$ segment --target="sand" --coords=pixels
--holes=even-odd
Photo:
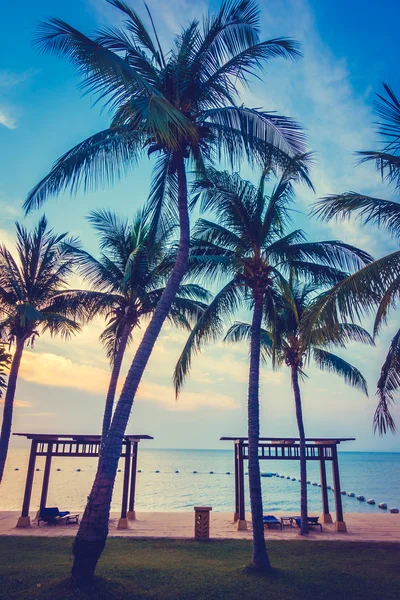
[[[333,525],[323,525],[323,532],[313,528],[306,540],[335,540],[359,542],[389,542],[400,543],[400,514],[380,513],[373,514],[353,513],[346,513],[345,520],[348,531],[344,533],[335,532]],[[194,536],[194,511],[192,512],[139,512],[135,521],[129,521],[129,529],[117,529],[119,515],[113,512],[110,520],[109,535],[115,537],[191,538]],[[75,535],[77,528],[76,524],[51,526],[43,524],[39,527],[34,519],[36,514],[31,514],[32,525],[27,528],[15,528],[20,513],[16,512],[0,512],[0,535],[52,537]],[[251,522],[250,515],[246,515],[248,526],[247,530],[237,531],[232,520],[233,513],[211,512],[210,537],[214,539],[251,539]],[[300,540],[305,538],[298,535],[298,528],[285,527],[282,531],[275,529],[266,530],[266,539]],[[277,513],[276,516],[284,516],[285,513]],[[336,515],[332,514],[334,520]]]

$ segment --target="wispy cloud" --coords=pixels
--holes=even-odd
[[[17,121],[9,112],[7,115],[6,109],[4,109],[0,107],[0,125],[2,125],[9,129],[15,129],[17,126]]]

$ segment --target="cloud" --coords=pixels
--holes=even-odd
[[[110,374],[109,371],[94,367],[90,365],[74,363],[71,359],[55,354],[34,352],[25,352],[21,363],[20,372],[20,377],[26,381],[48,386],[52,386],[79,389],[91,393],[105,395],[108,386]]]
[[[0,70],[0,89],[7,89],[12,88],[24,82],[37,74],[39,71],[32,68],[20,73],[16,73],[11,71],[7,69]]]
[[[11,116],[12,115],[6,113],[4,109],[0,108],[0,125],[2,125],[9,129],[15,129],[17,125],[17,123],[16,119]]]
[[[32,406],[32,403],[27,401],[18,400],[14,400],[14,405],[15,407],[26,408]],[[1,398],[0,400],[0,404],[4,404],[4,398]]]
[[[228,395],[204,391],[200,392],[183,392],[176,401],[172,386],[151,383],[147,384],[145,383],[139,388],[137,398],[153,401],[161,404],[169,410],[178,411],[194,411],[200,408],[205,407],[216,409],[234,410],[239,408],[240,404],[237,400]]]

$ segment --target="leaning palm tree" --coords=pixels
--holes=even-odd
[[[133,331],[139,328],[155,311],[173,264],[173,257],[170,246],[171,232],[164,229],[154,230],[154,226],[145,211],[139,212],[133,220],[119,218],[115,213],[105,210],[91,211],[88,218],[98,235],[101,253],[98,260],[83,249],[75,242],[66,247],[75,258],[75,264],[86,282],[90,283],[92,294],[83,292],[92,302],[91,314],[102,314],[106,316],[107,324],[100,337],[112,367],[110,380],[106,398],[102,429],[102,439],[105,443],[110,426],[119,376],[126,349],[132,341]],[[187,284],[180,286],[171,306],[168,319],[177,326],[189,329],[192,321],[197,320],[206,306],[203,302],[209,300],[209,293],[199,285]]]
[[[348,318],[353,320],[367,314],[372,314],[376,308],[374,328],[374,335],[378,334],[383,324],[387,323],[389,312],[395,305],[400,294],[400,250],[396,250],[372,263],[336,286],[315,305],[308,322],[309,328],[314,321],[327,324]],[[375,224],[395,239],[400,240],[400,203],[395,200],[386,200],[351,191],[336,195],[330,195],[319,200],[314,207],[313,214],[326,221],[333,219],[349,219],[354,212],[362,225]],[[374,160],[385,181],[394,185],[397,192],[400,188],[400,102],[390,87],[385,85],[387,97],[379,95],[375,105],[376,111],[381,120],[379,132],[384,137],[384,146],[382,151],[368,151],[360,152],[362,162]],[[396,426],[391,411],[396,392],[400,389],[400,329],[392,339],[377,385],[378,402],[373,421],[374,429],[381,434],[391,431],[395,434]]]
[[[307,489],[307,473],[306,440],[299,380],[307,376],[304,370],[311,358],[321,370],[335,373],[342,377],[345,382],[367,394],[367,384],[359,370],[340,357],[328,350],[335,346],[345,350],[347,343],[356,341],[373,345],[374,343],[368,332],[358,325],[341,323],[330,333],[328,342],[323,328],[314,327],[310,336],[304,336],[302,321],[312,298],[321,286],[313,284],[306,284],[289,279],[288,285],[276,284],[278,295],[273,313],[266,316],[265,325],[270,328],[261,330],[261,350],[264,363],[271,359],[274,369],[284,364],[290,368],[299,436],[300,458],[300,484],[301,534],[308,534]],[[225,341],[237,342],[251,339],[251,325],[235,321],[225,336]]]
[[[331,284],[344,277],[344,272],[361,266],[370,259],[369,255],[350,246],[336,241],[308,243],[302,231],[296,230],[288,233],[290,218],[290,206],[294,196],[294,184],[299,177],[297,170],[287,170],[268,196],[264,188],[269,171],[265,169],[258,187],[234,174],[209,169],[205,180],[196,183],[195,191],[201,198],[201,209],[210,211],[217,216],[217,222],[200,218],[195,228],[190,261],[191,275],[221,280],[224,284],[191,332],[177,363],[174,374],[176,393],[180,391],[190,368],[193,353],[199,350],[207,341],[217,339],[223,332],[225,319],[232,316],[242,306],[252,311],[250,338],[250,362],[248,392],[248,464],[250,497],[253,531],[253,545],[252,568],[267,569],[269,565],[264,536],[261,482],[258,455],[259,431],[259,377],[261,342],[261,328],[263,317],[274,312],[277,299],[276,285],[287,286],[286,272]],[[297,157],[300,163],[304,157]]]
[[[33,231],[29,233],[24,227],[17,223],[16,257],[4,246],[0,246],[0,338],[16,345],[8,377],[8,383],[5,397],[0,442],[0,482],[3,475],[11,431],[13,408],[19,370],[24,348],[33,345],[35,339],[40,333],[49,331],[52,336],[58,334],[65,338],[78,331],[80,326],[75,319],[85,317],[85,306],[76,299],[76,294],[63,290],[73,267],[73,261],[63,248],[65,234],[58,235],[48,228],[46,218],[42,217]]]
[[[11,359],[11,355],[7,352],[6,352],[4,348],[4,344],[0,344],[0,397],[1,399],[4,391],[7,387],[7,372],[9,371]]]
[[[187,268],[190,234],[189,227],[187,169],[202,174],[207,166],[225,157],[236,168],[245,157],[250,163],[265,164],[267,158],[277,167],[284,166],[305,148],[304,136],[298,124],[288,118],[241,104],[239,91],[267,60],[277,57],[294,59],[300,55],[298,44],[284,37],[261,42],[259,38],[260,21],[256,0],[224,0],[217,14],[207,16],[200,25],[196,19],[178,34],[170,51],[164,53],[150,14],[152,29],[148,30],[136,12],[122,0],[108,0],[124,17],[123,27],[106,27],[89,37],[59,19],[51,19],[42,24],[38,41],[41,49],[69,59],[82,77],[85,91],[97,94],[113,114],[110,127],[88,138],[63,155],[54,165],[50,172],[30,193],[25,204],[27,211],[39,206],[51,196],[67,190],[75,191],[81,184],[86,189],[109,183],[129,171],[144,154],[156,157],[149,202],[156,214],[162,215],[162,223],[178,214],[180,226],[180,240],[175,264],[155,312],[132,362],[118,402],[92,490],[75,542],[72,575],[76,580],[91,581],[107,537],[110,506],[122,441],[137,389],[156,341]]]

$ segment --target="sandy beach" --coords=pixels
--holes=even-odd
[[[307,538],[299,537],[297,528],[284,527],[283,531],[276,529],[266,529],[266,539],[297,540],[301,539],[316,540],[336,540],[354,542],[387,542],[400,543],[400,515],[387,513],[372,515],[356,513],[349,513],[345,515],[348,532],[344,533],[335,532],[334,525],[323,525],[322,533],[316,529],[312,530]],[[129,521],[129,528],[124,530],[117,529],[119,513],[112,513],[110,521],[109,535],[113,537],[142,537],[187,539],[193,537],[194,527],[194,512],[139,512],[135,521]],[[78,526],[73,524],[52,526],[42,524],[39,528],[35,520],[35,513],[31,513],[31,528],[15,528],[20,513],[15,511],[0,512],[0,535],[13,536],[34,536],[43,537],[74,536]],[[237,531],[233,522],[231,513],[211,512],[210,538],[215,539],[251,539],[251,517],[247,513],[248,530]],[[280,517],[289,513],[279,513]]]

